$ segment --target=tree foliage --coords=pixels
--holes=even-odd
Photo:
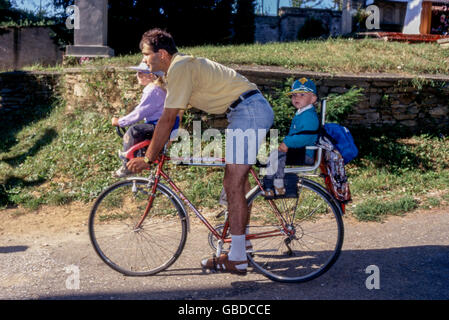
[[[9,0],[0,0],[0,25],[3,26],[7,26],[13,23],[16,23],[22,20],[29,19],[33,19],[34,17],[32,14],[23,10],[19,10],[13,7],[14,3]]]
[[[255,8],[255,0],[236,0],[236,10],[234,22],[234,30],[235,34],[234,39],[235,43],[254,43],[255,21],[255,14],[254,16]]]
[[[291,3],[292,7],[303,8],[315,8],[320,6],[326,1],[324,0],[291,0]]]
[[[5,27],[12,27],[35,26],[46,26],[58,24],[61,21],[56,17],[51,17],[47,14],[48,12],[46,6],[50,5],[46,2],[45,6],[41,6],[35,10],[31,10],[19,9],[18,4],[23,4],[25,0],[0,0],[0,26]]]
[[[108,45],[112,47],[117,54],[126,54],[139,51],[138,44],[143,33],[149,29],[157,27],[166,30],[172,34],[178,46],[187,46],[207,44],[223,44],[249,42],[253,42],[254,36],[254,0],[155,0],[108,0]],[[56,7],[63,8],[73,4],[74,0],[53,0]]]
[[[341,8],[343,0],[330,0],[332,1],[324,0],[291,0],[290,3],[292,7],[303,8],[321,8],[336,9],[341,10]]]

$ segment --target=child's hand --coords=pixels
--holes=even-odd
[[[119,126],[118,119],[119,118],[113,117],[111,120],[112,126]]]
[[[279,146],[278,150],[283,152],[287,152],[288,151],[288,147],[286,146],[284,142],[282,142]]]

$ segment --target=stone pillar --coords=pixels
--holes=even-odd
[[[351,0],[343,0],[342,11],[341,29],[341,33],[344,34],[351,33],[352,31],[352,23],[351,4]]]
[[[108,11],[107,0],[75,0],[75,6],[77,6],[79,10],[79,29],[74,29],[74,46],[66,46],[66,56],[91,57],[109,57],[114,55],[114,50],[107,46]]]

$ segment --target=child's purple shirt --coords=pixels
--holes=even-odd
[[[131,113],[123,117],[119,118],[118,123],[120,127],[126,127],[145,119],[145,122],[154,121],[159,119],[163,111],[166,94],[165,90],[154,84],[150,83],[144,88],[142,96],[140,102]]]

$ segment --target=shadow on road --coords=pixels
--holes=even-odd
[[[9,253],[22,252],[27,250],[28,248],[28,246],[6,246],[4,247],[0,246],[0,254],[5,254]]]
[[[246,300],[260,300],[343,299],[357,300],[410,299],[416,300],[423,299],[449,299],[449,246],[429,246],[406,247],[366,250],[349,250],[343,251],[338,261],[327,273],[316,279],[309,282],[297,284],[288,284],[273,282],[264,278],[257,280],[250,280],[251,276],[245,277],[229,276],[222,281],[223,285],[216,286],[217,280],[212,277],[223,277],[223,275],[203,274],[200,268],[176,268],[177,265],[153,278],[145,278],[145,289],[141,291],[136,290],[119,292],[114,290],[92,293],[94,288],[85,293],[81,293],[83,286],[82,281],[79,293],[69,292],[64,294],[41,297],[41,299],[109,299],[188,300],[208,299],[213,300],[227,300],[231,299]],[[372,283],[373,274],[368,267],[373,265],[378,266],[379,289],[367,289],[367,283]],[[159,285],[167,283],[166,290],[151,290],[151,281]],[[187,279],[172,280],[174,275]],[[124,278],[131,284],[133,278]]]

